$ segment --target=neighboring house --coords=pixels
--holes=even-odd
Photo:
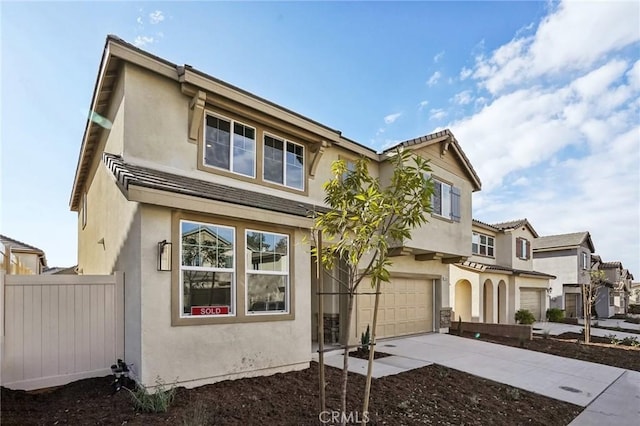
[[[550,307],[564,309],[566,317],[582,317],[582,307],[581,286],[590,282],[591,257],[595,250],[590,234],[586,231],[566,234],[538,237],[533,243],[533,265],[536,270],[540,270],[557,276],[551,280]]]
[[[77,273],[77,266],[73,265],[75,266],[67,267],[50,267],[46,269],[42,272],[42,274],[47,275],[76,275]]]
[[[532,258],[532,243],[539,236],[527,219],[522,219],[494,224],[488,224],[473,219],[472,236],[472,256],[465,261],[451,265],[450,270],[451,281],[450,292],[454,307],[455,318],[465,321],[492,323],[515,323],[515,313],[520,309],[529,309],[538,320],[544,319],[548,304],[549,280],[556,278],[552,275],[534,270]]]
[[[8,273],[25,275],[32,274],[41,274],[47,266],[46,256],[43,250],[25,243],[11,238],[4,235],[0,235],[0,244],[4,246],[3,255],[5,260],[3,262],[6,266]],[[15,261],[9,261],[12,255],[15,257]]]
[[[630,289],[629,304],[640,304],[640,282],[632,282],[630,286]]]
[[[599,270],[604,272],[605,276],[605,284],[599,288],[595,307],[597,316],[603,318],[608,318],[617,314],[626,314],[628,307],[633,277],[629,270],[625,269],[620,261],[606,262],[602,262],[600,256],[594,255],[592,258],[592,270],[596,271]]]
[[[387,153],[379,154],[342,136],[339,132],[188,66],[179,66],[143,51],[115,37],[108,36],[91,104],[92,114],[85,130],[70,201],[71,210],[78,212],[78,272],[82,274],[107,274],[124,271],[125,358],[143,383],[154,385],[157,375],[189,387],[222,380],[307,368],[319,322],[331,339],[337,339],[344,328],[345,305],[340,295],[325,294],[325,316],[317,319],[317,283],[310,243],[311,213],[324,207],[323,183],[331,177],[330,164],[338,158],[353,162],[362,155],[370,160],[370,172],[387,183],[392,172]],[[449,308],[449,266],[471,256],[471,194],[481,188],[479,179],[452,133],[446,130],[399,144],[430,160],[437,189],[430,222],[413,233],[413,239],[395,244],[391,283],[384,286],[377,334],[384,337],[435,331],[447,326]],[[372,318],[372,295],[358,296],[350,340],[355,343]],[[338,292],[337,273],[326,273],[325,293]],[[372,292],[365,284],[361,291]]]

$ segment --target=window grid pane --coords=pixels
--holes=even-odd
[[[182,309],[181,316],[191,316],[193,307],[215,307],[216,309],[195,310],[199,316],[208,316],[233,315],[235,302],[235,264],[234,260],[235,248],[235,232],[233,228],[202,223],[185,221],[181,221],[181,239],[180,256]]]
[[[265,180],[281,184],[284,184],[284,170],[283,166],[284,148],[284,142],[269,136],[265,136],[264,139],[264,178]]]
[[[231,122],[212,116],[207,116],[206,119],[205,156],[205,164],[229,170],[230,166],[230,147],[231,143],[230,132]]]
[[[287,235],[257,231],[246,230],[246,276],[247,310],[248,314],[273,311],[284,312],[289,311],[289,292],[288,288],[289,276],[289,239]]]
[[[248,176],[255,177],[255,131],[251,128],[238,123],[234,123],[233,152],[233,170],[234,172]]]

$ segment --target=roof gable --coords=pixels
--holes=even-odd
[[[521,219],[503,222],[492,224],[493,227],[498,229],[502,231],[512,230],[523,226],[527,227],[531,233],[535,238],[539,237],[537,233],[529,221],[525,218]]]
[[[544,250],[579,247],[586,244],[592,254],[595,250],[589,231],[587,231],[572,233],[538,237],[533,243],[533,250]]]
[[[467,179],[472,182],[473,191],[479,191],[481,188],[481,181],[470,161],[464,152],[453,134],[448,128],[441,131],[405,141],[383,151],[383,155],[398,148],[406,148],[415,151],[430,146],[437,147],[441,157],[448,155],[453,155]]]

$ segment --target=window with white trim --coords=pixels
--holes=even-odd
[[[305,173],[304,168],[304,146],[273,136],[264,134],[264,143],[263,176],[265,181],[275,183],[296,189],[303,190]]]
[[[180,293],[182,310],[181,317],[198,316],[235,316],[235,231],[233,227],[190,221],[180,220]]]
[[[495,243],[494,237],[488,236],[483,234],[475,233],[475,231],[472,235],[472,253],[480,255],[494,257],[494,253]]]
[[[523,260],[528,260],[531,256],[531,244],[526,238],[516,237],[516,257]]]
[[[582,252],[581,255],[581,266],[583,270],[589,269],[588,266],[589,261],[588,256],[589,255],[585,252]]]
[[[87,195],[85,191],[82,195],[81,202],[81,213],[80,211],[82,229],[86,228],[87,222]]]
[[[251,177],[255,177],[255,148],[256,144],[255,139],[256,130],[251,127],[230,119],[226,119],[216,115],[206,114],[206,121],[205,143],[204,154],[204,164],[210,166],[228,170],[243,175]]]
[[[246,304],[247,314],[284,313],[289,312],[289,235],[253,230],[245,230],[246,252]]]
[[[460,222],[461,215],[460,208],[460,189],[449,184],[433,178],[434,188],[434,193],[432,197],[432,213],[445,218],[452,220],[456,222]]]

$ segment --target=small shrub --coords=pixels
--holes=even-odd
[[[520,399],[520,394],[519,389],[515,388],[507,388],[506,391],[507,399],[515,401]]]
[[[637,337],[625,337],[619,342],[623,345],[627,346],[638,347],[640,346],[640,342],[639,342]]]
[[[156,380],[156,388],[154,393],[150,393],[145,385],[138,385],[135,390],[132,391],[126,388],[130,393],[135,409],[142,412],[157,413],[166,412],[169,406],[173,400],[176,392],[175,384],[168,385],[158,377]]]
[[[621,342],[620,341],[615,334],[609,334],[605,336],[610,342],[610,344],[617,345]]]
[[[519,309],[515,314],[515,318],[516,322],[520,324],[524,324],[528,325],[532,324],[536,321],[534,316],[529,310],[523,309]]]
[[[565,314],[563,310],[558,308],[549,308],[546,313],[546,318],[551,322],[562,322],[565,316]]]
[[[206,404],[202,400],[198,400],[190,406],[184,413],[182,423],[183,426],[205,426],[210,425],[215,423],[213,413],[209,412]]]
[[[370,348],[370,328],[368,324],[366,330],[366,332],[361,333],[361,343],[360,348],[362,352],[368,352]]]
[[[628,313],[633,314],[640,314],[640,304],[630,304],[628,308]]]
[[[629,317],[624,321],[626,322],[636,324],[640,324],[640,318]]]

